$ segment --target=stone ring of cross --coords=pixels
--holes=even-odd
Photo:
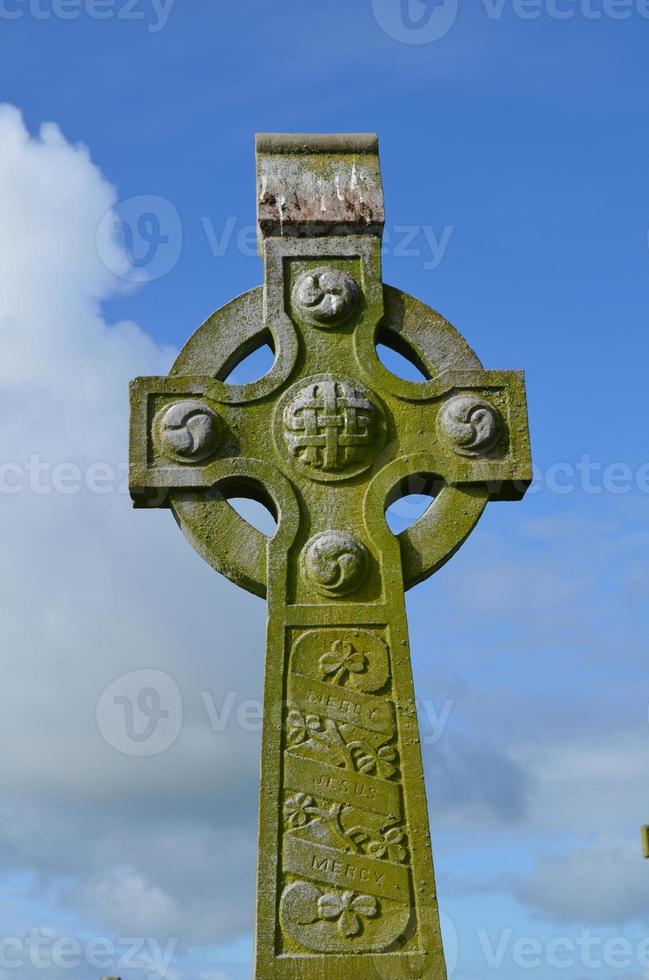
[[[382,283],[381,254],[384,213],[377,138],[364,134],[341,136],[259,136],[257,142],[259,248],[265,267],[264,283],[216,312],[189,339],[166,378],[137,378],[131,385],[131,491],[136,507],[169,507],[190,543],[215,569],[269,602],[259,848],[256,971],[257,978],[348,978],[352,969],[356,978],[445,977],[403,594],[444,565],[474,529],[489,500],[521,500],[532,479],[523,373],[484,370],[474,351],[448,321],[417,299]],[[395,537],[384,516],[390,503],[412,492],[430,495],[433,503],[413,525]],[[242,386],[226,383],[234,366],[267,343],[275,354],[271,370],[259,380]],[[246,496],[265,504],[277,518],[277,532],[269,539],[243,519],[227,501]],[[406,380],[387,370],[376,351],[380,343],[399,353],[420,371],[422,381]],[[285,712],[280,730],[274,722],[275,708]]]
[[[152,465],[140,470],[137,458],[131,468],[131,482],[137,506],[170,505],[188,539],[215,568],[245,588],[265,598],[267,584],[266,537],[229,506],[227,497],[251,497],[270,507],[286,537],[298,533],[288,518],[297,512],[286,503],[293,492],[285,482],[305,474],[308,482],[333,480],[366,487],[368,512],[365,521],[369,535],[388,533],[383,516],[389,504],[408,492],[435,493],[435,505],[399,536],[406,590],[440,569],[473,530],[489,499],[518,499],[528,486],[524,384],[520,372],[485,372],[475,353],[447,320],[415,298],[380,283],[380,240],[348,236],[335,240],[272,239],[266,242],[268,283],[237,298],[209,318],[187,342],[167,379],[140,378],[132,384],[133,405],[154,418],[193,407],[200,398],[207,417],[216,417],[227,434],[207,459],[189,453],[184,461],[159,452]],[[338,355],[343,337],[350,363],[348,371],[328,374],[302,369],[302,389],[280,414],[274,406],[292,379],[300,348],[299,330],[305,323],[293,305],[282,306],[284,257],[288,252],[300,268],[306,251],[317,264],[324,253],[340,268],[351,265],[358,276],[363,308],[336,336],[328,332],[322,344],[312,331],[306,337],[315,369]],[[240,387],[222,381],[247,355],[268,343],[276,356],[271,370],[263,379]],[[376,353],[379,342],[399,352],[416,365],[428,381],[406,381],[387,370]],[[273,438],[278,456],[273,473],[259,473],[259,461],[268,466],[269,433],[280,430],[283,436]],[[146,430],[134,429],[133,445],[146,440]],[[222,468],[224,457],[238,461],[235,469]],[[479,443],[486,415],[488,439]],[[386,436],[382,416],[392,419]]]

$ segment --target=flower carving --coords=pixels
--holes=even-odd
[[[349,748],[355,756],[357,770],[365,774],[375,774],[381,778],[390,779],[397,774],[398,754],[393,746],[387,745],[377,749],[367,741],[356,741],[349,744]]]
[[[367,669],[367,656],[361,652],[356,651],[351,643],[338,639],[333,644],[330,652],[323,655],[319,662],[322,678],[331,678],[333,683],[343,684],[351,674],[361,674]]]
[[[379,904],[376,898],[368,895],[357,895],[352,891],[346,891],[341,895],[334,893],[327,893],[321,896],[318,901],[318,914],[321,920],[336,921],[338,930],[343,936],[350,939],[359,934],[363,926],[363,920],[376,917],[379,912]]]
[[[287,800],[284,805],[284,812],[290,827],[295,829],[306,826],[312,816],[318,815],[320,811],[313,798],[304,793],[297,793],[295,796]]]
[[[380,859],[387,859],[396,863],[402,863],[406,858],[408,854],[405,844],[406,840],[406,836],[403,830],[398,827],[394,827],[381,834],[380,838],[368,844],[367,849],[368,855]]]
[[[287,719],[288,737],[289,745],[294,746],[300,745],[306,740],[313,737],[322,732],[322,723],[319,717],[314,715],[305,715],[301,712],[294,709],[289,712]]]

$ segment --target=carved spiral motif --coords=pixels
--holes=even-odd
[[[304,320],[313,326],[324,329],[340,325],[350,318],[358,306],[360,295],[357,283],[351,276],[338,270],[323,268],[307,272],[300,276],[295,285],[292,298],[295,309]]]
[[[438,427],[441,435],[457,454],[468,457],[479,457],[492,450],[500,438],[503,424],[501,415],[497,408],[480,397],[466,394],[453,397],[443,407],[438,418]]]
[[[369,565],[369,556],[366,548],[359,540],[346,533],[337,531],[326,531],[315,536],[306,544],[301,557],[302,571],[311,586],[325,597],[337,597],[346,595],[357,589],[367,576]]]
[[[166,455],[180,462],[195,462],[203,460],[214,452],[220,442],[221,426],[219,416],[204,403],[198,400],[185,400],[163,408],[156,416],[153,426],[154,440],[159,450]]]

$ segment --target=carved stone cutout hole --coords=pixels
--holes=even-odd
[[[275,359],[275,352],[273,339],[270,331],[266,331],[261,336],[257,336],[250,345],[244,345],[238,349],[226,363],[216,379],[233,385],[246,385],[260,380],[271,372]]]
[[[387,329],[378,330],[376,341],[376,351],[379,359],[384,368],[397,377],[407,381],[422,382],[428,381],[431,377],[424,364],[415,351],[404,339],[397,334]]]
[[[434,504],[436,498],[444,485],[444,481],[433,474],[415,474],[400,481],[389,494],[386,503],[385,518],[388,526],[394,535],[398,535],[414,525]]]
[[[221,482],[214,487],[211,493],[224,499],[240,517],[257,530],[269,538],[273,538],[278,526],[278,520],[277,509],[271,496],[267,493],[262,485],[253,480],[247,480],[239,477]]]

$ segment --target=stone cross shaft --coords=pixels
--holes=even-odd
[[[131,385],[131,490],[136,507],[169,507],[189,541],[213,567],[243,587],[269,599],[259,841],[255,977],[259,980],[391,980],[445,977],[404,600],[405,591],[441,568],[473,530],[489,500],[520,500],[532,479],[523,374],[484,370],[473,350],[446,320],[418,300],[381,283],[381,244],[384,216],[377,138],[371,135],[307,136],[262,135],[257,138],[257,197],[260,252],[265,264],[265,285],[244,294],[211,316],[188,341],[167,377],[137,378]],[[407,530],[395,537],[384,520],[387,505],[411,491],[431,495],[431,507]],[[274,365],[262,379],[244,386],[225,383],[234,366],[267,342],[274,351]],[[267,504],[277,519],[277,531],[270,540],[241,518],[227,500],[246,496]],[[377,354],[377,342],[395,349],[419,368],[426,380],[407,381],[386,370]]]

